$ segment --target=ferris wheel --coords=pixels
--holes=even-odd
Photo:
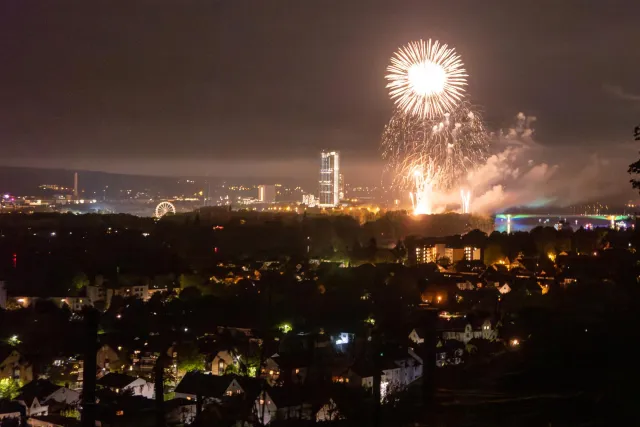
[[[171,203],[166,201],[163,201],[156,206],[155,213],[155,217],[157,218],[161,218],[165,215],[169,213],[175,214],[176,212],[175,206]]]

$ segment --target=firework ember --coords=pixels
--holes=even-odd
[[[381,146],[383,158],[387,161],[387,170],[391,175],[392,183],[395,188],[417,192],[417,186],[415,178],[415,171],[431,170],[429,181],[432,190],[442,192],[449,191],[462,184],[467,174],[487,159],[488,142],[489,138],[480,115],[467,103],[463,102],[452,113],[445,113],[440,120],[428,120],[399,112],[394,115],[384,130]]]
[[[398,108],[405,113],[431,119],[438,117],[454,108],[463,98],[467,75],[460,57],[453,49],[437,41],[431,41],[425,42],[421,40],[409,44],[399,49],[391,59],[391,63],[387,69],[389,74],[385,77],[389,81],[387,87]]]

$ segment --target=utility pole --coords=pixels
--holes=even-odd
[[[166,358],[166,353],[160,353],[156,361],[155,368],[155,384],[154,382],[155,389],[156,423],[156,427],[165,427],[164,395],[164,369]]]
[[[97,341],[97,337],[99,318],[99,313],[94,309],[90,309],[85,314],[84,323],[85,321],[85,343],[83,367],[82,411],[81,416],[81,423],[82,427],[95,427],[96,419],[96,376],[97,364],[96,357],[98,345]]]
[[[437,309],[426,309],[424,312],[424,323],[425,336],[422,350],[423,358],[423,374],[422,379],[423,391],[423,402],[427,416],[431,416],[435,405],[435,383],[436,361],[437,329],[437,322],[439,313]]]

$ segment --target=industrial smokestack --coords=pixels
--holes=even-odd
[[[75,199],[78,199],[78,174],[76,171],[74,174],[74,186],[73,195]]]

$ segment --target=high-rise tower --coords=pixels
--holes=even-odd
[[[339,180],[340,174],[339,153],[335,151],[328,152],[324,151],[321,154],[320,186],[319,193],[319,207],[336,207],[339,203]]]
[[[76,171],[74,174],[74,184],[73,193],[74,199],[78,200],[78,174]]]

